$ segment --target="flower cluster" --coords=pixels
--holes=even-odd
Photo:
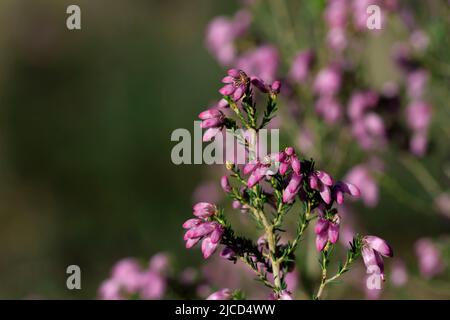
[[[141,299],[160,299],[165,295],[167,285],[166,278],[166,274],[169,262],[166,254],[161,253],[153,256],[145,269],[135,258],[126,258],[119,261],[114,266],[110,277],[102,283],[99,289],[99,295],[100,299],[109,300],[118,300],[138,298]]]
[[[186,248],[191,248],[201,240],[203,241],[201,246],[203,255],[205,259],[215,252],[223,233],[223,228],[218,222],[207,220],[216,214],[217,210],[216,206],[212,204],[204,202],[195,204],[193,214],[198,218],[193,218],[186,221],[183,225],[183,229],[188,229],[183,239],[186,241]]]
[[[362,237],[356,234],[351,244],[345,264],[334,277],[327,278],[327,268],[332,248],[337,243],[341,221],[337,207],[343,203],[345,194],[360,197],[360,189],[352,183],[334,180],[326,171],[316,169],[316,163],[311,159],[305,159],[292,147],[288,147],[281,151],[250,159],[246,165],[238,165],[227,161],[228,175],[224,175],[220,180],[221,187],[233,201],[233,208],[239,209],[253,218],[262,233],[256,244],[251,240],[238,236],[228,222],[224,213],[215,204],[204,202],[197,203],[193,209],[194,217],[184,223],[186,247],[190,248],[202,240],[201,250],[205,259],[210,257],[220,244],[224,245],[220,256],[234,262],[240,260],[249,266],[263,284],[272,289],[271,299],[291,299],[293,295],[287,290],[286,275],[295,267],[295,251],[305,231],[312,220],[317,219],[315,229],[317,250],[321,253],[322,261],[323,275],[316,298],[320,298],[324,288],[327,284],[344,273],[362,252],[367,268],[375,263],[382,269],[381,255],[392,256],[392,251],[385,241],[373,236]],[[204,111],[200,114],[203,128],[211,129],[210,123],[217,127],[226,123],[225,128],[232,130],[242,127],[247,130],[241,137],[241,142],[249,153],[257,143],[247,131],[256,132],[269,123],[277,109],[276,100],[280,90],[280,82],[276,81],[269,85],[259,78],[255,77],[250,78],[243,70],[231,69],[223,80],[225,84],[219,91],[222,95],[221,101],[226,101],[238,119],[225,118],[223,112],[217,108]],[[303,207],[293,241],[281,243],[281,235],[285,232],[282,228],[284,218],[295,206],[296,201],[302,203]],[[267,106],[263,115],[258,117],[255,88],[267,99]],[[230,291],[225,289],[210,295],[211,299],[230,298]],[[320,80],[316,87],[318,91],[329,92],[323,88]],[[375,239],[381,241],[389,250],[378,243]],[[324,78],[332,76],[323,74]]]

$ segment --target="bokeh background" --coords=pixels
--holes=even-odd
[[[128,256],[147,258],[162,250],[176,257],[175,268],[200,265],[200,253],[185,250],[180,225],[190,214],[194,190],[211,176],[211,171],[197,165],[174,166],[170,159],[171,148],[170,133],[177,128],[193,129],[193,119],[214,100],[223,70],[204,47],[205,27],[214,16],[233,14],[241,4],[235,1],[181,0],[162,1],[140,0],[126,1],[76,0],[82,11],[82,31],[69,31],[66,27],[66,7],[75,1],[57,0],[1,0],[0,5],[0,298],[59,298],[66,299],[95,298],[99,284],[107,277],[114,262]],[[380,205],[374,209],[361,210],[361,218],[372,232],[382,234],[414,269],[415,256],[412,245],[419,235],[434,237],[450,232],[449,219],[433,213],[424,214],[423,210],[407,209],[382,189]],[[393,73],[380,54],[390,44],[389,35],[377,40],[372,56],[366,57],[377,79]],[[450,288],[444,274],[444,279],[419,290],[421,298],[450,298]],[[66,266],[78,264],[82,271],[82,290],[69,291],[66,287]],[[448,141],[436,146],[439,156],[426,158],[425,162],[439,177],[443,157],[448,159]],[[413,191],[419,187],[405,170],[395,177],[411,183],[405,183]],[[448,112],[448,83],[440,92],[447,90],[447,96],[438,95],[437,99]],[[431,21],[434,17],[430,14],[421,19]],[[449,50],[448,43],[442,43],[442,50]],[[400,294],[394,297],[412,297]]]

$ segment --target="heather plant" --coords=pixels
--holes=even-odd
[[[371,212],[379,206],[381,196],[388,197],[404,212],[417,212],[425,216],[433,212],[441,215],[433,219],[444,219],[450,216],[448,156],[448,81],[450,72],[448,56],[443,49],[448,42],[448,2],[441,1],[429,6],[425,3],[412,5],[405,1],[380,0],[372,1],[353,0],[303,1],[300,6],[294,1],[257,1],[242,1],[242,8],[231,18],[223,16],[214,18],[206,28],[206,47],[223,67],[236,67],[246,71],[253,85],[270,95],[269,86],[259,84],[279,79],[283,87],[276,97],[277,106],[281,106],[277,117],[268,122],[267,126],[280,128],[287,143],[313,159],[314,168],[324,167],[359,189],[361,201],[342,204],[333,199],[341,217],[346,221],[341,227],[341,239],[344,245],[354,237],[356,227],[363,231],[365,227],[357,213],[363,210],[361,204]],[[437,239],[417,240],[416,245],[411,242],[402,257],[417,253],[417,265],[405,267],[401,258],[396,258],[394,267],[400,271],[392,274],[393,283],[405,285],[408,273],[416,269],[426,278],[439,277],[446,269],[446,253],[449,249],[445,234]],[[281,167],[276,173],[262,178],[262,190],[266,192],[269,184],[276,212],[276,190],[270,181],[281,175],[282,184],[297,186],[290,167],[287,182]],[[244,168],[232,167],[228,178],[222,178],[222,185],[233,195],[229,180],[240,179],[251,186],[262,175],[251,173],[246,181]],[[381,10],[381,30],[375,30],[367,26],[369,5],[377,5]],[[245,212],[252,212],[250,205],[233,198],[233,207]],[[312,270],[303,270],[301,274],[308,282],[317,274]],[[244,184],[236,187],[240,195],[249,198]],[[282,201],[298,194],[283,190]],[[383,74],[374,69],[373,60],[383,65]],[[306,199],[300,195],[296,201],[304,206]],[[307,166],[306,159],[300,159],[302,171]],[[413,181],[397,178],[401,175],[411,177]],[[327,223],[333,226],[333,219],[328,215]],[[286,232],[295,239],[298,233]],[[306,183],[302,175],[301,187]]]
[[[393,257],[393,251],[384,239],[374,236],[363,236],[356,234],[348,244],[346,257],[333,272],[329,270],[339,235],[342,219],[339,213],[339,205],[343,204],[345,195],[360,197],[360,191],[356,185],[342,181],[336,181],[326,172],[319,169],[313,159],[301,156],[290,146],[281,151],[261,156],[258,152],[244,165],[238,165],[230,161],[225,165],[229,173],[222,177],[220,183],[223,190],[233,201],[233,208],[244,211],[254,222],[254,226],[259,232],[259,238],[255,240],[238,234],[228,220],[224,210],[212,203],[202,202],[195,204],[193,208],[193,217],[184,222],[186,248],[191,248],[200,242],[203,256],[206,260],[221,246],[220,256],[234,264],[238,259],[251,269],[262,284],[272,290],[271,299],[292,299],[292,293],[287,290],[286,275],[296,267],[295,255],[303,243],[305,230],[314,223],[315,244],[319,257],[321,273],[317,290],[313,297],[320,300],[327,285],[333,282],[349,270],[361,255],[368,270],[384,281],[384,269],[382,256]],[[277,109],[277,102],[281,89],[280,81],[275,81],[269,85],[257,77],[250,77],[242,70],[230,69],[222,81],[225,85],[218,91],[222,96],[217,106],[211,109],[201,112],[199,117],[205,130],[204,140],[208,141],[225,130],[235,132],[241,129],[240,143],[244,145],[249,154],[253,154],[252,149],[258,149],[257,133],[275,117]],[[296,230],[292,239],[283,242],[285,231],[285,217],[290,214],[296,216]],[[240,294],[224,289],[209,297],[213,299],[239,298]],[[260,109],[257,98],[265,98],[266,105],[265,109]],[[235,116],[225,117],[225,111],[229,107]]]

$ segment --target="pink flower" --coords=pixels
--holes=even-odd
[[[374,207],[378,204],[379,192],[378,186],[370,171],[368,169],[366,165],[361,165],[354,166],[346,175],[345,180],[351,183],[359,188],[362,200],[367,207]]]
[[[221,178],[220,183],[222,188],[224,192],[229,193],[232,191],[232,188],[229,182],[228,177],[229,176],[223,175]]]
[[[249,75],[253,77],[257,77],[265,81],[270,82],[274,81],[278,70],[280,60],[278,51],[276,47],[271,45],[265,45],[252,49],[244,53],[237,59],[236,66],[240,69],[245,70]]]
[[[222,79],[222,82],[226,84],[218,91],[225,96],[229,96],[235,101],[239,101],[248,89],[250,83],[250,79],[244,71],[236,69],[230,69],[227,76]]]
[[[310,188],[319,191],[321,197],[326,204],[330,204],[332,201],[331,190],[330,188],[333,184],[333,180],[330,175],[325,172],[321,171],[317,171],[309,174],[308,179]]]
[[[419,269],[423,277],[429,279],[443,272],[445,268],[443,260],[440,252],[434,244],[431,239],[427,238],[422,238],[417,240],[415,244],[415,249],[418,260],[419,265]]]
[[[371,91],[357,91],[352,94],[347,108],[347,112],[350,119],[355,120],[362,118],[363,115],[367,109],[374,108],[378,102],[378,96],[375,92]]]
[[[158,253],[153,256],[150,260],[149,265],[149,269],[159,274],[162,274],[166,273],[168,268],[169,268],[170,262],[169,257],[167,253]]]
[[[332,188],[332,196],[335,201],[339,204],[343,204],[344,200],[344,193],[346,193],[355,197],[360,197],[361,193],[358,187],[350,183],[338,181]]]
[[[300,52],[295,56],[290,69],[289,74],[289,78],[294,81],[301,83],[305,82],[310,73],[312,65],[314,61],[315,56],[313,50],[305,50]]]
[[[419,69],[407,74],[407,91],[409,96],[413,99],[421,99],[423,96],[427,82],[428,78],[428,72],[422,69]]]
[[[336,65],[330,65],[320,71],[316,77],[314,84],[314,91],[318,94],[322,96],[333,96],[337,94],[340,89],[341,85],[341,73],[339,69]]]
[[[286,290],[283,290],[277,294],[273,293],[272,292],[269,296],[269,300],[293,300],[293,299],[290,292]]]
[[[295,153],[294,148],[290,147],[289,147],[285,149],[285,151],[280,153],[277,160],[280,162],[279,173],[282,175],[286,174],[287,170],[288,171],[290,167],[296,175],[300,174],[301,167],[301,163]]]
[[[166,281],[157,273],[153,271],[149,270],[144,272],[141,276],[140,293],[141,298],[150,300],[161,299],[166,291]]]
[[[340,104],[333,96],[324,95],[319,97],[315,104],[315,109],[318,114],[322,116],[325,121],[330,124],[335,124],[341,118],[342,112],[342,108]]]
[[[336,243],[339,237],[339,231],[340,219],[339,215],[335,215],[332,221],[327,220],[321,217],[318,220],[315,227],[316,239],[316,248],[319,252],[323,250],[328,242],[328,241],[332,243]]]
[[[427,103],[420,101],[415,101],[407,107],[407,121],[410,128],[415,131],[419,131],[426,130],[430,124],[432,113],[431,107]]]
[[[199,117],[202,121],[200,127],[206,130],[203,136],[203,141],[209,141],[219,133],[222,129],[225,123],[225,117],[223,113],[219,109],[215,108],[211,108],[200,113]]]
[[[293,173],[290,181],[286,188],[283,190],[283,194],[282,197],[283,203],[291,203],[299,191],[301,185],[302,179],[302,175],[297,174]]]
[[[391,281],[394,286],[399,287],[404,286],[408,280],[408,272],[406,268],[405,263],[401,260],[398,259],[394,261],[394,262],[391,269]]]
[[[279,161],[280,153],[277,154],[267,155],[262,161],[256,160],[251,161],[244,166],[243,171],[244,174],[251,174],[247,181],[247,187],[251,188],[260,182],[263,178],[269,178],[279,170],[276,166]]]
[[[214,253],[221,239],[224,230],[223,226],[216,222],[209,221],[206,219],[217,213],[217,207],[213,204],[205,202],[200,202],[193,206],[193,214],[199,218],[190,218],[183,224],[183,228],[187,230],[184,236],[185,244],[188,249],[192,247],[202,240],[202,252],[205,259]]]
[[[217,212],[217,207],[213,204],[206,202],[199,202],[193,206],[193,214],[198,217],[201,218],[205,218],[209,217],[213,215]]]
[[[379,269],[380,275],[384,282],[384,265],[383,261],[382,256],[387,257],[393,257],[393,250],[386,241],[378,237],[374,236],[365,236],[362,240],[362,244],[361,254],[363,258],[365,264],[368,269],[375,266]],[[373,272],[373,270],[370,271]]]
[[[232,19],[222,16],[214,18],[208,25],[206,32],[206,46],[211,53],[215,56],[219,63],[226,66],[231,64],[236,57],[236,50],[234,42],[237,38],[245,34],[251,22],[251,16],[249,12],[245,10],[242,10],[237,12]]]
[[[420,157],[424,156],[427,150],[428,138],[426,132],[421,131],[417,131],[419,132],[414,133],[410,141],[410,149],[411,153],[418,157]]]
[[[233,297],[232,292],[230,289],[224,288],[226,289],[223,289],[213,293],[206,298],[206,300],[231,300]]]

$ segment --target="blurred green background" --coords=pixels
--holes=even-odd
[[[75,1],[57,0],[2,0],[0,6],[0,298],[94,298],[100,281],[106,278],[114,261],[127,256],[150,257],[153,253],[163,250],[176,252],[183,264],[190,264],[198,256],[184,250],[180,226],[190,212],[192,191],[202,178],[201,166],[174,166],[170,160],[170,133],[176,128],[193,129],[192,119],[216,96],[216,82],[223,73],[204,48],[203,40],[205,24],[216,14],[232,12],[237,4],[209,0],[179,1],[120,0],[76,1],[81,8],[82,31],[69,31],[66,27],[66,8]],[[82,269],[82,290],[69,291],[66,287],[66,266],[77,263]]]

